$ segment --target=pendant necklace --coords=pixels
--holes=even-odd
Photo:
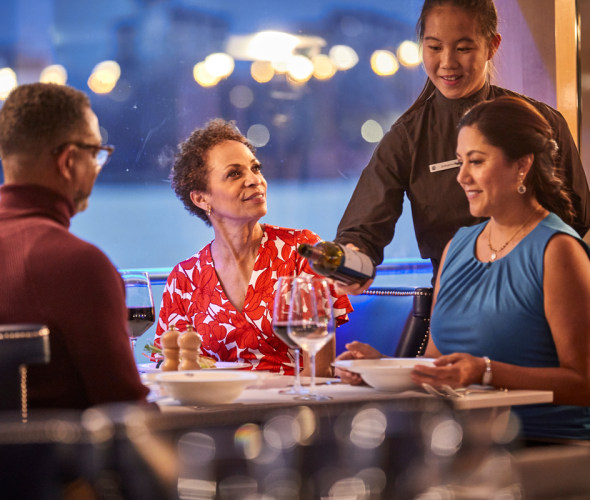
[[[490,263],[496,260],[498,253],[502,252],[508,245],[527,225],[531,220],[538,212],[535,209],[531,214],[526,220],[508,240],[498,249],[493,249],[491,242],[491,233],[492,229],[490,224],[488,234],[488,240],[487,244],[491,252],[490,257]]]

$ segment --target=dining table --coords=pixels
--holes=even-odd
[[[149,399],[158,405],[160,411],[150,413],[144,423],[149,433],[138,434],[136,418],[127,419],[129,442],[151,460],[153,470],[165,470],[174,463],[177,473],[173,487],[186,497],[215,498],[225,487],[255,494],[275,494],[274,498],[336,498],[348,491],[351,484],[362,483],[364,488],[379,492],[370,498],[415,498],[428,489],[453,479],[458,470],[465,479],[471,477],[490,460],[494,463],[498,447],[517,436],[511,429],[510,409],[518,405],[552,403],[552,391],[486,389],[472,386],[473,391],[453,398],[433,395],[418,387],[402,391],[380,391],[368,385],[350,385],[337,378],[317,378],[317,393],[330,399],[305,400],[283,392],[293,384],[293,376],[262,373],[231,402],[222,404],[184,405],[170,397],[151,375]],[[297,492],[293,497],[273,491],[286,486]],[[309,389],[309,377],[302,377],[303,386]],[[506,483],[491,485],[492,489],[503,487],[510,482]]]
[[[268,377],[247,387],[233,402],[219,405],[199,406],[185,406],[172,398],[157,392],[151,394],[151,399],[157,403],[162,412],[198,412],[215,410],[228,411],[243,407],[263,405],[271,407],[286,407],[304,404],[317,405],[345,402],[378,402],[412,398],[423,398],[432,399],[436,397],[418,387],[414,390],[410,390],[399,392],[379,391],[367,385],[350,385],[342,382],[337,378],[319,378],[316,388],[317,393],[331,399],[319,401],[300,399],[295,395],[280,394],[286,387],[291,386],[293,377],[276,375]],[[477,387],[467,394],[447,397],[456,410],[469,410],[487,408],[500,408],[531,404],[552,403],[554,392],[546,390],[514,390]],[[307,377],[303,377],[303,387],[309,386]]]
[[[377,390],[367,384],[353,385],[341,382],[339,378],[318,378],[316,388],[318,394],[330,398],[318,401],[301,399],[300,397],[283,393],[285,389],[293,385],[293,377],[268,373],[260,374],[257,381],[246,387],[236,399],[229,403],[209,405],[184,405],[165,394],[157,384],[152,384],[149,398],[156,403],[163,414],[182,414],[189,415],[204,424],[235,423],[253,418],[259,419],[271,412],[305,405],[317,411],[330,412],[337,412],[344,408],[354,408],[369,404],[379,404],[394,408],[410,404],[414,407],[428,408],[441,402],[452,410],[468,414],[474,419],[476,414],[480,420],[484,414],[488,418],[507,418],[511,407],[520,405],[552,403],[553,391],[539,390],[524,390],[485,388],[481,386],[472,386],[470,390],[456,396],[436,397],[417,386],[413,389],[399,392]],[[309,384],[309,377],[301,377],[305,389]]]

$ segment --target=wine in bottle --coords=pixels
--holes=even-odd
[[[362,284],[375,277],[375,266],[371,258],[365,254],[334,242],[321,241],[314,245],[306,244],[300,244],[297,251],[308,260],[313,270],[320,274],[348,284],[358,283]]]

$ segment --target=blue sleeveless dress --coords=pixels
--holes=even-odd
[[[558,367],[559,361],[550,329],[544,314],[543,291],[543,259],[547,244],[555,234],[566,233],[579,240],[590,257],[590,250],[575,231],[551,212],[506,256],[492,263],[481,262],[475,258],[475,241],[488,222],[460,229],[451,242],[441,275],[439,292],[431,320],[431,336],[440,353],[466,352],[476,356],[488,355],[492,360],[528,367]],[[528,437],[547,437],[577,439],[590,439],[590,407],[555,405],[527,405],[512,407],[521,419],[523,434]]]

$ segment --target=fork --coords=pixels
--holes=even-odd
[[[507,389],[499,389],[491,386],[471,387],[463,387],[455,389],[450,386],[445,384],[440,388],[448,394],[454,397],[459,397],[461,398],[471,394],[477,394],[502,391],[507,392]]]
[[[422,388],[428,393],[432,395],[447,398],[454,398],[463,397],[458,394],[459,393],[453,394],[447,392],[444,392],[439,390],[433,386],[427,383],[422,383]]]
[[[450,398],[464,398],[470,394],[491,392],[500,390],[493,387],[469,388],[468,387],[455,389],[447,384],[440,386],[440,388],[436,388],[428,383],[422,383],[422,386],[426,392],[432,395]]]

